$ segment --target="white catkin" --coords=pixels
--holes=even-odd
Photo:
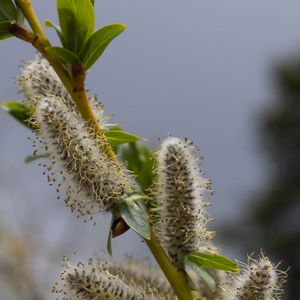
[[[115,206],[125,195],[128,186],[128,182],[126,177],[115,162],[108,158],[103,149],[104,142],[80,117],[76,111],[67,106],[64,102],[53,96],[42,97],[37,104],[34,114],[34,119],[38,129],[36,130],[37,140],[45,145],[44,150],[48,153],[51,160],[50,164],[44,166],[48,175],[48,180],[51,184],[55,184],[57,179],[57,174],[64,181],[65,185],[64,187],[66,194],[65,202],[78,217],[83,216],[92,218],[95,213],[109,211],[113,210]],[[57,186],[58,193],[62,187],[60,182]]]
[[[280,300],[282,293],[282,286],[285,281],[286,276],[286,272],[279,270],[278,265],[274,266],[266,256],[262,252],[257,261],[250,256],[247,265],[242,264],[242,271],[238,274],[231,274],[230,279],[222,288],[221,296],[220,298],[224,300]]]
[[[104,300],[108,299],[113,300],[144,300],[142,299],[152,300],[167,299],[156,291],[154,286],[153,290],[149,289],[149,284],[147,290],[140,286],[136,285],[134,281],[129,282],[124,279],[124,275],[121,271],[117,274],[110,273],[105,262],[101,262],[98,260],[90,259],[88,264],[79,263],[76,265],[72,265],[67,261],[64,267],[64,271],[60,274],[60,281],[56,283],[52,291],[58,295],[57,299],[68,300]]]
[[[30,108],[35,107],[41,98],[45,97],[54,96],[62,101],[71,109],[73,109],[78,112],[76,107],[68,92],[53,69],[45,58],[37,57],[31,61],[26,61],[21,64],[21,74],[17,78],[17,82],[19,85],[26,98],[25,104]],[[102,129],[107,130],[107,122],[111,116],[104,115],[102,103],[98,102],[97,97],[95,96],[89,98],[91,106],[96,118]]]
[[[166,300],[167,299],[173,300],[177,298],[173,290],[165,276],[159,268],[151,267],[148,263],[136,260],[136,259],[130,257],[123,262],[120,262],[109,260],[105,263],[109,272],[115,275],[120,274],[120,273],[124,274],[124,281],[129,284],[133,281],[135,285],[140,286],[147,290],[152,290],[156,289],[158,293],[165,296]]]
[[[210,188],[211,182],[203,178],[194,154],[195,148],[190,142],[172,137],[163,141],[162,145],[157,157],[157,184],[154,192],[158,202],[158,221],[155,225],[162,245],[171,260],[175,265],[179,263],[181,257],[190,253],[209,250],[208,242],[212,239],[214,234],[207,229],[207,224],[211,219],[204,208],[207,204],[205,197],[208,192],[211,192]]]

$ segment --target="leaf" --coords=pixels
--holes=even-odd
[[[126,29],[126,25],[120,24],[110,24],[98,30],[89,38],[84,46],[81,51],[79,55],[83,64],[84,64],[86,70],[88,70],[98,59],[101,56],[105,49],[110,43],[114,39]]]
[[[92,34],[93,34],[95,22],[95,15],[94,8],[90,0],[57,0],[57,6],[60,26],[63,34],[63,46],[74,53],[78,54],[85,43]]]
[[[12,0],[1,0],[0,11],[0,21],[8,20],[12,21],[17,19],[17,11],[15,6]]]
[[[113,128],[111,129],[105,133],[105,135],[107,138],[112,147],[116,147],[122,144],[133,142],[139,140],[143,139],[142,138],[124,131],[117,128]]]
[[[128,200],[132,201],[137,202],[145,200],[145,198],[146,198],[148,197],[144,195],[139,193],[135,193],[131,194],[128,198]]]
[[[13,36],[10,32],[9,30],[11,23],[11,21],[1,21],[0,24],[0,40],[1,40],[12,37]]]
[[[187,259],[191,262],[199,266],[200,267],[210,268],[215,269],[228,271],[233,272],[238,272],[240,271],[236,263],[232,260],[226,257],[217,254],[209,253],[192,253],[187,256]]]
[[[28,119],[31,115],[33,111],[27,107],[23,104],[19,102],[9,101],[5,102],[3,102],[0,104],[0,108],[1,107],[6,110],[17,120],[27,127],[31,129],[33,129],[33,128],[27,121]]]
[[[54,28],[59,37],[60,40],[63,46],[64,44],[65,46],[63,34],[60,27],[52,22],[48,20],[45,20],[44,22],[45,26],[50,28]]]
[[[114,217],[112,214],[111,223],[110,221],[109,231],[107,239],[107,251],[110,256],[112,255],[112,232],[111,227],[114,221]]]
[[[47,153],[43,153],[45,154],[34,155],[30,155],[25,158],[25,163],[30,163],[41,158],[46,158],[50,155]]]
[[[127,224],[127,225],[135,231],[140,235],[146,239],[150,239],[150,230],[147,218],[143,210],[133,201],[132,201],[130,197],[127,198],[120,202],[119,207],[120,213],[123,219]]]
[[[216,290],[216,284],[213,278],[201,267],[197,264],[190,260],[188,256],[187,256],[184,261],[185,267],[190,267],[205,283],[212,292],[215,292]]]
[[[80,63],[78,56],[76,54],[65,48],[59,47],[46,47],[46,51],[56,57],[58,60],[64,64],[76,64]]]
[[[134,173],[136,177],[136,181],[137,181],[145,194],[147,194],[148,189],[152,184],[154,177],[153,170],[155,162],[152,151],[144,143],[138,142],[132,142],[132,143],[121,145],[119,152],[122,159],[127,165],[128,169]]]

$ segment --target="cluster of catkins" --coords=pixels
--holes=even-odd
[[[17,80],[26,98],[25,104],[34,111],[29,121],[37,137],[32,139],[35,148],[39,142],[43,145],[34,154],[48,154],[49,164],[43,164],[50,184],[55,185],[59,194],[64,191],[66,204],[78,217],[91,218],[99,212],[115,211],[119,202],[127,196],[127,192],[131,190],[131,181],[127,178],[125,168],[108,157],[105,150],[107,140],[100,136],[81,118],[78,110],[54,71],[45,59],[37,58],[33,61],[22,63],[22,72]],[[207,225],[211,218],[204,208],[208,205],[207,196],[211,194],[211,181],[203,178],[196,156],[196,147],[188,140],[171,137],[163,141],[156,157],[155,181],[152,194],[154,207],[149,214],[149,218],[160,243],[172,263],[179,268],[184,256],[197,252],[213,252],[218,250],[210,243],[215,233],[208,230]],[[163,275],[157,270],[133,261],[123,264],[91,258],[87,264],[80,263],[73,265],[67,260],[58,282],[53,289],[63,299],[99,300],[104,299],[177,299]],[[240,274],[234,275],[212,270],[208,270],[215,278],[221,288],[215,293],[208,293],[209,299],[238,300],[271,300],[280,298],[280,289],[284,275],[262,253],[258,260],[250,258],[247,265],[243,266]],[[96,117],[104,132],[108,129],[107,120],[110,118],[104,115],[102,106],[95,97],[89,99]]]

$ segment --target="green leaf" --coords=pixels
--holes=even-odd
[[[184,261],[185,267],[190,267],[204,282],[212,292],[215,292],[216,290],[216,284],[213,278],[201,267],[197,264],[190,260],[189,257],[186,257]]]
[[[46,51],[51,54],[61,62],[64,64],[76,64],[80,63],[78,56],[76,54],[65,48],[59,47],[46,47]]]
[[[44,22],[45,26],[51,28],[55,29],[56,33],[57,33],[62,44],[63,45],[65,45],[63,34],[60,27],[49,20],[45,20]]]
[[[11,23],[11,21],[0,21],[0,40],[1,40],[12,37],[13,36],[10,32],[9,30]]]
[[[147,198],[147,196],[139,193],[134,193],[132,194],[127,198],[128,200],[136,202],[143,201]]]
[[[30,163],[36,160],[43,158],[46,158],[50,155],[47,153],[43,153],[45,154],[34,155],[30,155],[26,157],[24,161],[26,162],[24,163]]]
[[[1,0],[0,9],[0,21],[8,20],[12,21],[17,19],[17,11],[15,6],[12,0]]]
[[[147,194],[148,189],[152,184],[154,177],[153,170],[155,162],[152,151],[144,143],[138,142],[133,142],[131,143],[122,145],[119,150],[120,155],[123,161],[126,162],[128,169],[134,173],[136,177],[136,181],[137,181],[145,194]]]
[[[200,267],[210,268],[215,269],[228,271],[233,272],[238,272],[240,271],[236,263],[232,260],[226,257],[217,254],[209,253],[192,253],[187,256],[187,259],[191,262],[199,266]]]
[[[89,38],[84,46],[81,51],[79,55],[83,64],[84,64],[86,70],[88,70],[97,60],[102,54],[111,41],[124,31],[126,29],[126,25],[120,24],[110,24],[98,30]]]
[[[90,0],[57,0],[57,6],[60,26],[63,34],[64,47],[73,52],[78,54],[89,37],[93,34],[95,22],[95,15],[94,8]]]
[[[107,251],[110,256],[112,255],[112,232],[111,227],[114,221],[114,216],[112,216],[111,219],[110,228],[109,226],[109,231],[107,239]]]
[[[139,140],[143,139],[142,138],[124,131],[117,128],[113,128],[111,129],[105,133],[105,135],[107,138],[112,147],[116,147],[122,144],[133,142]]]
[[[132,201],[130,197],[127,198],[120,202],[119,207],[120,213],[123,219],[126,223],[126,224],[140,235],[146,239],[150,239],[150,230],[146,215],[144,211],[133,201]]]
[[[197,289],[196,285],[191,277],[187,274],[186,275],[187,279],[187,283],[190,290],[193,291],[197,291]]]
[[[33,129],[33,128],[27,121],[28,119],[31,115],[33,111],[27,107],[23,104],[19,102],[9,101],[5,102],[3,102],[0,104],[0,108],[1,107],[6,110],[17,120],[27,127],[31,129]]]

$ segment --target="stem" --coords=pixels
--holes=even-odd
[[[19,6],[23,13],[30,26],[35,34],[37,35],[40,42],[42,44],[45,46],[50,46],[50,43],[34,11],[30,0],[15,0],[16,4]]]
[[[71,79],[69,74],[59,61],[47,52],[46,48],[51,46],[51,45],[34,11],[30,0],[15,0],[16,4],[19,6],[32,29],[35,35],[34,41],[30,41],[35,48],[45,57],[53,68],[68,91],[79,110],[84,120],[85,120],[92,126],[103,141],[105,141],[104,150],[109,158],[116,162],[116,165],[119,166],[118,160],[99,125],[90,105],[89,99],[84,87],[84,69],[76,73],[77,69],[75,69],[75,75]],[[153,232],[151,232],[151,239],[146,241],[148,246],[174,290],[179,300],[191,300],[193,299],[187,284],[187,280],[185,272],[176,268],[169,260],[163,249],[161,247]]]
[[[151,232],[151,240],[145,240],[148,246],[159,265],[167,278],[170,284],[174,290],[179,300],[192,300],[193,298],[188,287],[187,282],[186,274],[183,270],[179,270],[174,266],[171,263],[163,250],[160,245],[153,232]]]

